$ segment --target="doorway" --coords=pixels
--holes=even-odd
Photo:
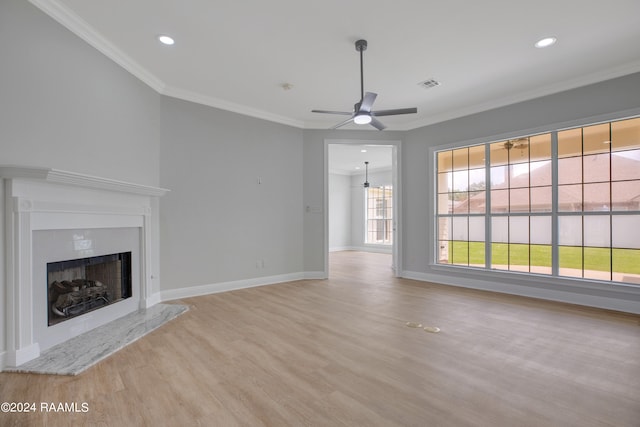
[[[325,140],[325,195],[324,199],[325,241],[325,277],[329,277],[329,256],[331,252],[350,250],[371,253],[390,254],[390,266],[395,277],[400,277],[402,264],[401,249],[401,217],[400,141],[338,140]]]

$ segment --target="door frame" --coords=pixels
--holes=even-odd
[[[392,266],[395,277],[402,277],[402,217],[402,205],[401,140],[379,140],[357,139],[324,139],[324,192],[323,209],[324,231],[324,277],[329,278],[329,167],[328,147],[332,144],[373,145],[383,145],[392,147],[392,174],[393,196],[393,232],[392,255]]]

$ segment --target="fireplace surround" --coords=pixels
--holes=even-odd
[[[0,360],[7,366],[18,366],[39,356],[41,351],[142,308],[147,308],[159,302],[159,290],[157,284],[157,236],[158,232],[157,215],[158,198],[169,190],[48,168],[9,166],[0,166],[0,176],[3,180],[4,229],[5,317],[4,339],[7,345],[3,353],[0,347]],[[123,259],[130,267],[130,295],[126,298],[117,297],[119,302],[89,309],[62,322],[50,322],[48,264],[89,258],[106,259],[115,254],[130,254]],[[76,294],[72,299],[78,301],[88,294],[107,293],[97,289]],[[76,282],[78,290],[91,284]],[[102,280],[85,278],[93,282]]]

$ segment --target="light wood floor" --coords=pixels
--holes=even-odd
[[[640,426],[640,316],[392,278],[388,255],[345,252],[331,254],[331,280],[301,281],[182,300],[191,310],[76,377],[7,373],[0,373],[0,402],[88,402],[90,412],[73,414],[50,413],[0,414],[0,426],[42,426],[96,425],[103,426],[475,426]],[[405,326],[408,320],[442,328],[437,334]]]

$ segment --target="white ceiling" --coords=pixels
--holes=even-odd
[[[344,143],[346,144],[328,144],[328,160],[329,172],[346,175],[364,174],[366,169],[364,162],[369,161],[368,169],[370,173],[381,170],[390,170],[392,166],[392,146],[388,145],[377,145],[371,144],[365,145]]]
[[[615,77],[640,71],[640,0],[540,0],[534,1],[492,0],[475,1],[381,0],[256,0],[234,1],[188,0],[34,0],[30,1],[161,93],[301,128],[329,128],[343,119],[309,112],[314,109],[350,111],[359,99],[359,57],[353,43],[362,37],[370,43],[364,55],[365,90],[378,93],[375,109],[418,107],[418,114],[381,118],[390,130],[405,130]],[[534,41],[549,35],[559,38],[557,45],[544,49],[533,48]],[[172,47],[161,45],[155,38],[160,34],[169,34],[177,41]],[[432,77],[442,84],[428,91],[417,84]],[[284,91],[285,82],[293,87]]]

